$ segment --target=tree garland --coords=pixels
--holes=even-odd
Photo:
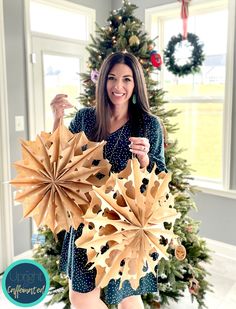
[[[190,43],[193,48],[191,57],[189,57],[190,62],[188,62],[183,65],[178,65],[176,62],[175,53],[176,49],[176,45],[184,40],[182,34],[180,34],[177,36],[173,36],[170,40],[168,44],[166,49],[164,51],[164,62],[168,70],[172,72],[173,74],[178,76],[182,76],[190,74],[194,74],[200,71],[200,67],[204,61],[205,57],[203,53],[203,44],[201,44],[200,45],[198,36],[192,33],[188,33],[187,36],[186,40]]]

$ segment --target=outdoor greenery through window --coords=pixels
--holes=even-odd
[[[171,73],[163,66],[162,78],[164,91],[167,91],[166,97],[170,103],[166,107],[170,109],[176,108],[180,113],[173,121],[177,122],[179,129],[171,138],[177,138],[180,147],[185,149],[182,155],[188,162],[194,170],[193,175],[196,179],[220,183],[222,182],[222,162],[223,136],[223,113],[225,89],[226,62],[227,42],[227,25],[228,13],[226,9],[222,8],[223,9],[203,11],[196,14],[190,14],[188,21],[188,32],[195,33],[204,45],[205,60],[200,73],[183,77],[178,77]],[[178,18],[163,19],[162,23],[163,31],[164,49],[172,36],[182,33],[182,21]]]

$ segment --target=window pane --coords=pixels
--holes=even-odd
[[[169,108],[176,108],[181,112],[176,118],[179,129],[174,135],[178,140],[180,147],[186,149],[183,155],[194,170],[193,175],[198,178],[218,181],[222,181],[222,148],[223,112],[225,85],[225,81],[227,37],[227,10],[223,10],[210,13],[201,14],[190,17],[188,23],[188,31],[197,34],[200,40],[204,45],[205,60],[199,74],[191,75],[184,77],[177,77],[164,68],[164,89],[167,90],[167,99],[170,101]],[[182,22],[178,19],[174,19],[164,21],[164,35],[165,47],[172,35],[177,35],[182,32]]]
[[[76,99],[79,95],[80,91],[80,80],[79,76],[80,70],[80,63],[79,58],[68,56],[60,56],[56,55],[44,54],[43,57],[44,79],[45,111],[45,131],[51,131],[52,127],[52,114],[50,104],[51,101],[55,95],[60,93],[67,94],[71,103],[75,106],[79,105],[78,104]],[[65,118],[64,121],[67,126],[71,119]],[[64,114],[69,114],[71,111],[71,109],[66,109]]]
[[[87,16],[84,14],[64,8],[59,8],[52,5],[42,3],[34,1],[30,1],[30,17],[31,31],[54,35],[67,38],[82,40],[87,40],[89,36],[87,26]]]
[[[222,146],[222,127],[223,103],[196,102],[190,103],[172,103],[168,104],[170,109],[176,108],[181,113],[174,119],[178,123],[179,129],[176,135],[180,147],[185,149],[182,155],[195,171],[192,174],[196,177],[207,180],[207,179],[218,180],[222,178],[221,164]]]

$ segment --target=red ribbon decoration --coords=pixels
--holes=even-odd
[[[187,21],[189,14],[188,6],[190,1],[191,0],[182,0],[181,10],[181,17],[183,20],[183,38],[186,39],[187,37]],[[181,0],[177,0],[180,1],[181,1]]]

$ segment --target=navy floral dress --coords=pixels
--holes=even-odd
[[[76,248],[75,243],[76,239],[81,236],[83,228],[83,224],[76,230],[71,227],[70,231],[66,233],[64,240],[61,254],[60,267],[61,271],[66,273],[71,280],[73,290],[82,293],[89,292],[95,288],[95,284],[96,268],[89,270],[90,266],[87,263],[87,258],[86,249]],[[112,165],[111,172],[119,172],[125,168],[128,160],[133,156],[129,149],[129,138],[131,136],[131,126],[129,121],[123,126],[109,135],[104,151],[104,155]],[[126,297],[133,295],[139,295],[153,292],[157,292],[157,276],[147,270],[147,274],[141,279],[138,289],[134,290],[128,281],[124,282],[121,289],[119,289],[120,280],[111,279],[108,285],[102,292],[102,299],[108,304],[118,304]],[[145,130],[141,127],[139,137],[148,137],[150,144],[149,156],[150,162],[147,170],[151,170],[155,162],[159,171],[165,170],[165,164],[162,129],[158,118],[152,115],[144,115]],[[93,141],[93,135],[96,119],[94,108],[83,108],[77,112],[75,117],[71,122],[69,128],[74,134],[84,130],[87,137]]]

